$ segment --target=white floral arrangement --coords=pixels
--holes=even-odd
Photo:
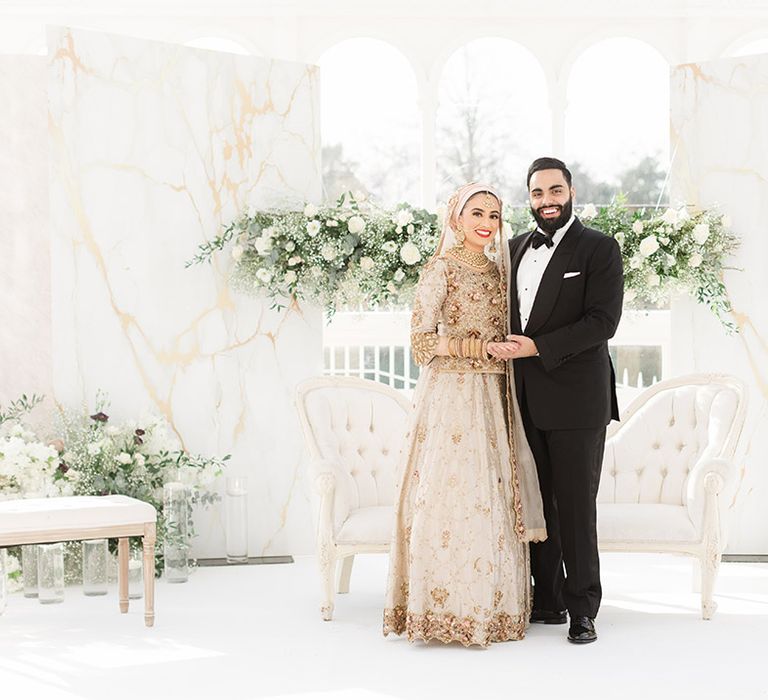
[[[243,290],[264,293],[272,299],[274,307],[281,308],[286,298],[310,298],[321,304],[330,315],[340,306],[403,304],[410,302],[421,266],[436,247],[438,236],[437,216],[404,203],[391,211],[374,206],[360,194],[345,193],[334,206],[305,205],[301,211],[262,211],[245,213],[217,238],[199,247],[198,253],[187,265],[210,261],[213,255],[231,243],[230,255],[236,261],[232,277],[235,286]]]
[[[191,454],[184,450],[164,418],[149,414],[138,421],[131,420],[115,425],[105,412],[106,400],[101,394],[97,400],[98,411],[92,415],[71,411],[62,410],[60,421],[50,432],[56,437],[45,444],[23,425],[21,416],[35,405],[24,398],[11,403],[11,410],[4,413],[0,407],[0,427],[5,435],[0,438],[0,496],[13,497],[122,494],[133,497],[153,505],[158,513],[156,557],[156,573],[161,573],[163,566],[162,554],[164,538],[168,536],[165,525],[163,491],[164,484],[171,481],[186,484],[190,504],[210,505],[220,497],[212,489],[213,483],[222,473],[229,455],[219,459]],[[190,508],[189,537],[195,535]]]
[[[244,214],[218,237],[200,246],[197,254],[187,265],[210,261],[215,253],[228,247],[235,264],[232,279],[237,288],[267,294],[280,309],[288,298],[309,298],[320,302],[330,314],[339,306],[361,305],[408,304],[422,264],[432,255],[438,240],[438,216],[403,203],[393,210],[383,210],[347,192],[334,206],[305,205],[302,211],[258,211]],[[578,213],[583,222],[616,238],[621,248],[625,275],[625,303],[636,308],[662,303],[675,293],[684,292],[709,308],[730,332],[736,328],[728,316],[731,309],[723,279],[728,259],[739,245],[727,218],[714,210],[694,210],[684,206],[663,211],[635,210],[626,205],[626,197],[620,196],[609,206],[584,205]],[[532,229],[534,225],[529,208],[505,209],[505,218],[515,235]]]

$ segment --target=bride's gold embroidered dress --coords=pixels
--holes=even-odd
[[[459,339],[504,340],[507,326],[506,285],[498,266],[484,256],[456,246],[428,262],[421,273],[413,309],[411,325],[413,357],[423,368],[414,399],[415,408],[401,456],[394,531],[384,615],[384,633],[404,634],[411,640],[437,640],[487,646],[491,642],[522,639],[530,612],[528,541],[546,537],[538,492],[535,470],[527,443],[523,445],[524,474],[518,467],[515,445],[523,430],[509,429],[519,414],[503,360],[436,356],[439,334]],[[520,493],[531,506],[526,519]],[[521,489],[520,476],[529,481]]]

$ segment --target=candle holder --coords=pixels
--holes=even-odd
[[[188,555],[189,549],[188,532],[189,509],[186,486],[179,482],[169,482],[164,485],[164,512],[165,522],[164,545],[164,567],[166,580],[171,583],[182,583],[188,580],[189,572]]]
[[[23,545],[21,549],[23,592],[24,597],[29,598],[38,598],[38,573],[37,558],[38,552],[37,545]]]
[[[63,543],[37,544],[38,592],[38,599],[41,604],[52,604],[64,602],[64,552]]]
[[[248,563],[248,548],[247,477],[237,476],[227,477],[226,486],[225,508],[226,538],[226,559],[228,563]]]
[[[95,596],[106,595],[108,591],[107,585],[108,575],[108,548],[106,539],[84,540],[82,546],[83,591],[86,596]]]

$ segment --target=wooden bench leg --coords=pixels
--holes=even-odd
[[[155,523],[146,523],[143,541],[143,568],[144,584],[145,606],[145,625],[151,628],[154,624],[154,597],[155,575],[155,562],[154,562],[156,535],[156,527]]]
[[[118,543],[118,577],[119,605],[121,613],[127,613],[129,608],[129,583],[128,579],[129,565],[129,542],[128,538],[119,538]]]

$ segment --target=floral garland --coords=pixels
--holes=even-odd
[[[231,281],[241,291],[266,293],[276,308],[284,307],[286,298],[308,298],[318,301],[330,315],[340,306],[409,304],[422,263],[433,253],[438,240],[439,216],[403,203],[393,211],[381,209],[348,192],[333,206],[306,205],[302,211],[261,211],[245,213],[218,237],[200,246],[197,254],[186,266],[211,261],[215,253],[231,244],[230,253],[235,262]],[[738,239],[729,232],[728,218],[712,210],[692,211],[685,207],[663,211],[632,210],[621,196],[610,205],[598,208],[589,203],[579,211],[580,220],[616,239],[621,247],[625,274],[625,303],[637,308],[666,301],[672,293],[686,292],[708,307],[730,332],[736,328],[727,317],[731,307],[722,278],[728,258],[738,246]],[[506,210],[505,217],[515,235],[531,230],[534,224],[528,209]]]

